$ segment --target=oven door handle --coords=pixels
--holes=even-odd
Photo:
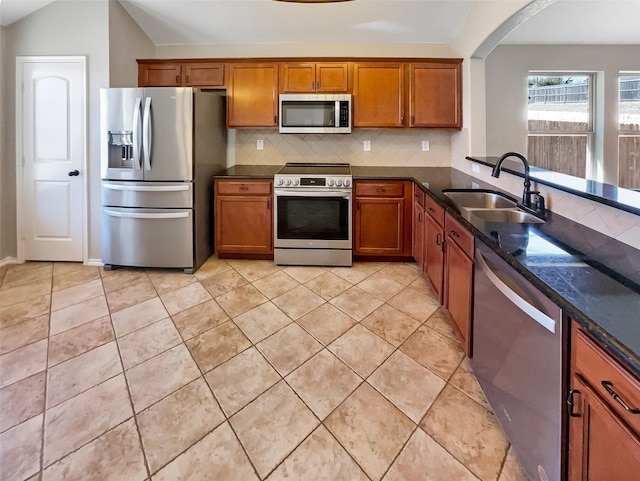
[[[308,189],[288,189],[286,190],[274,189],[275,196],[288,196],[321,197],[342,197],[346,199],[350,199],[352,195],[352,191],[348,190],[341,190],[319,191]]]

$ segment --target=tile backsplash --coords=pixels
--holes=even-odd
[[[432,131],[401,129],[356,129],[350,134],[281,134],[271,129],[237,129],[235,135],[235,164],[279,165],[289,162],[347,163],[357,166],[382,166],[445,167],[451,165],[451,133],[447,131]],[[371,149],[368,153],[364,151],[363,141],[371,141]],[[422,151],[423,140],[429,141],[429,151]],[[263,140],[263,150],[257,150],[257,140]]]

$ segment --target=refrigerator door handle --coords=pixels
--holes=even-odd
[[[151,111],[151,97],[146,97],[145,102],[143,118],[143,156],[145,168],[146,172],[151,170],[151,153],[152,134],[151,117],[150,119]]]
[[[153,213],[128,212],[116,211],[108,209],[104,209],[103,212],[108,215],[114,217],[124,218],[145,219],[166,219],[185,218],[190,216],[190,212],[185,212]]]
[[[147,192],[165,192],[190,191],[190,184],[174,185],[155,186],[129,185],[124,185],[108,183],[104,183],[103,186],[106,189],[122,191]]]
[[[140,125],[141,103],[141,98],[137,97],[135,103],[133,114],[133,158],[134,170],[141,170],[142,168],[140,156]]]

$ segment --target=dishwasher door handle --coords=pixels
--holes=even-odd
[[[522,298],[498,277],[489,266],[486,261],[480,250],[476,249],[476,262],[493,285],[510,301],[523,312],[533,319],[543,327],[552,333],[556,333],[556,321],[545,314]]]

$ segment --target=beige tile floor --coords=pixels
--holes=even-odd
[[[111,271],[70,263],[29,263],[0,269],[0,480],[179,480],[414,481],[524,481],[524,476],[473,375],[470,366],[431,290],[412,263],[356,263],[352,268],[278,267],[267,261],[220,260],[213,257],[192,276],[174,271],[123,269]]]

